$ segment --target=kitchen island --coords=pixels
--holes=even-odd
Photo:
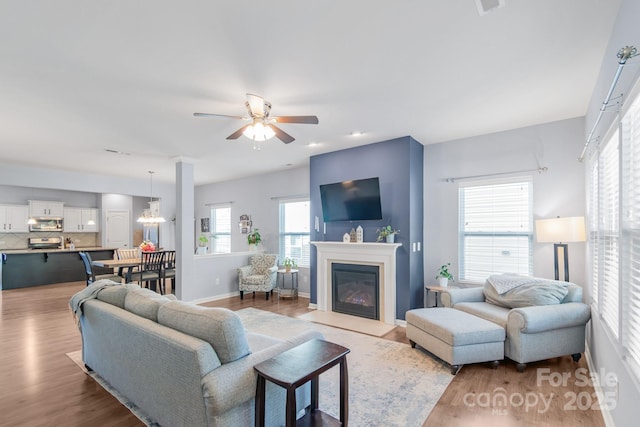
[[[60,283],[79,281],[86,281],[84,265],[78,253],[82,251],[90,252],[92,259],[96,260],[105,259],[113,259],[115,248],[93,247],[79,248],[72,249],[31,249],[7,250],[0,253],[1,260],[0,267],[0,289],[4,290]],[[108,269],[95,268],[95,274],[111,273]]]

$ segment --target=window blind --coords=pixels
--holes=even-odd
[[[211,244],[212,252],[217,253],[231,253],[231,209],[228,205],[224,207],[211,208],[211,222],[212,226],[211,235],[212,235]]]
[[[599,228],[598,234],[600,262],[598,286],[601,316],[616,338],[619,336],[619,233],[619,134],[617,130],[606,143],[600,154],[598,174],[599,204],[598,208]]]
[[[280,224],[279,230],[280,242],[279,248],[280,258],[280,262],[286,258],[291,258],[301,267],[310,267],[310,203],[307,199],[303,201],[287,201],[280,202],[279,214]]]
[[[622,228],[622,264],[624,265],[622,281],[623,333],[622,343],[626,353],[635,363],[637,368],[640,364],[640,97],[636,97],[624,116],[622,122],[622,138],[621,142],[622,154],[624,160],[622,170],[622,189],[623,193],[621,222]]]
[[[533,239],[532,224],[532,177],[521,177],[513,179],[488,182],[467,182],[461,185],[459,191],[459,240],[460,280],[483,282],[491,274],[510,272],[532,276],[532,243]]]
[[[587,192],[589,201],[587,204],[588,214],[588,246],[590,253],[590,257],[592,261],[590,264],[592,285],[591,291],[592,303],[597,307],[599,299],[599,255],[598,222],[599,218],[598,213],[599,198],[598,181],[598,157],[597,155],[592,158],[592,163],[590,169],[590,179],[588,180],[589,188]]]

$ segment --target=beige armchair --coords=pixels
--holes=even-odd
[[[272,293],[276,283],[277,269],[277,254],[257,254],[250,257],[250,265],[241,267],[237,269],[238,275],[240,296],[243,300],[243,293],[247,291],[253,292],[254,296],[256,291],[266,293],[266,299],[269,300],[269,294]]]

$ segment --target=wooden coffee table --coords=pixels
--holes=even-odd
[[[266,379],[286,389],[287,393],[286,412],[286,427],[296,426],[296,416],[297,412],[295,390],[311,380],[311,410],[302,418],[298,421],[298,425],[339,425],[344,426],[348,425],[348,377],[346,356],[351,350],[342,346],[319,339],[314,339],[293,348],[261,363],[254,367],[258,375],[257,382],[255,405],[255,425],[262,427],[265,422],[265,397]],[[339,363],[340,373],[340,421],[318,409],[318,376]]]

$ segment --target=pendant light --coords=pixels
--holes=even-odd
[[[144,223],[153,224],[162,223],[166,221],[162,216],[156,216],[152,213],[150,208],[148,209],[144,209],[141,215],[136,221],[140,223]],[[153,195],[152,178],[154,171],[147,171],[150,175],[150,199],[149,204],[153,203]]]

